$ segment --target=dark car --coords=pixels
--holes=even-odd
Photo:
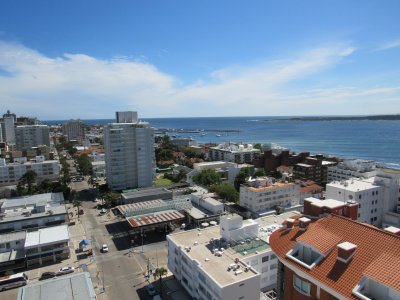
[[[56,272],[46,272],[42,273],[40,279],[38,280],[43,280],[55,277],[56,276]]]

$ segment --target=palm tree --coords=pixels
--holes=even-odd
[[[32,170],[28,170],[24,175],[23,174],[19,181],[23,185],[27,184],[28,188],[28,194],[31,195],[32,193],[33,183],[35,182],[37,177],[37,173],[36,172]]]
[[[78,220],[79,218],[79,214],[80,216],[79,211],[80,213],[80,208],[82,205],[81,201],[76,199],[75,199],[73,203],[73,207],[77,207],[78,213]]]
[[[159,280],[160,290],[160,294],[162,297],[162,276],[163,276],[167,275],[168,271],[166,268],[162,267],[158,268],[157,267],[154,273],[154,277],[157,278],[158,276]]]

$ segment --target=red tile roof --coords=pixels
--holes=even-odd
[[[291,268],[300,270],[305,273],[349,299],[359,299],[352,294],[352,290],[363,276],[368,276],[383,284],[400,291],[400,237],[393,234],[365,224],[343,217],[335,215],[329,215],[326,217],[318,220],[310,225],[305,232],[299,231],[298,225],[288,232],[283,229],[275,231],[270,237],[269,241],[272,249],[280,259]],[[326,253],[326,257],[310,270],[298,264],[286,256],[287,252],[295,246],[297,241],[302,241]],[[346,241],[357,245],[353,258],[346,264],[337,260],[338,253],[337,244]],[[329,253],[328,248],[334,249]]]

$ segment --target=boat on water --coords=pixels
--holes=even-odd
[[[221,134],[216,134],[216,137],[221,137]]]

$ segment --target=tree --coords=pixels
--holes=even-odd
[[[256,177],[261,177],[266,176],[266,173],[264,169],[263,168],[259,168],[254,172],[253,176]]]
[[[37,177],[37,173],[36,172],[32,170],[28,170],[24,175],[23,174],[19,180],[19,184],[20,182],[21,186],[27,185],[28,186],[28,190],[27,191],[28,195],[32,195],[33,193],[33,183],[35,183]]]
[[[168,271],[166,268],[162,267],[158,268],[157,267],[154,273],[154,277],[157,278],[158,276],[159,280],[160,289],[160,293],[162,296],[162,276],[163,276],[167,275]]]
[[[108,191],[110,192],[105,193],[102,198],[103,198],[107,206],[110,207],[115,206],[120,197],[120,194],[116,192],[112,191]]]
[[[198,184],[205,186],[210,186],[214,184],[220,183],[221,181],[220,175],[214,170],[212,169],[204,169],[199,173],[193,176],[193,178],[192,178],[195,183]]]
[[[77,159],[78,168],[79,172],[83,174],[84,175],[90,175],[92,172],[92,164],[90,159],[87,154],[81,154]]]
[[[236,190],[233,185],[227,182],[224,182],[214,185],[210,188],[210,191],[214,192],[217,194],[226,201],[231,202],[238,203],[239,201],[239,194]]]
[[[76,199],[75,199],[73,203],[73,207],[77,207],[78,215],[78,220],[79,218],[80,212],[80,208],[82,205],[81,201]]]
[[[236,176],[234,182],[234,186],[238,192],[240,188],[241,183],[242,184],[245,183],[247,179],[250,175],[250,173],[249,168],[242,168]]]
[[[259,149],[261,152],[263,150],[262,147],[263,146],[259,143],[257,143],[252,147],[255,149]]]

